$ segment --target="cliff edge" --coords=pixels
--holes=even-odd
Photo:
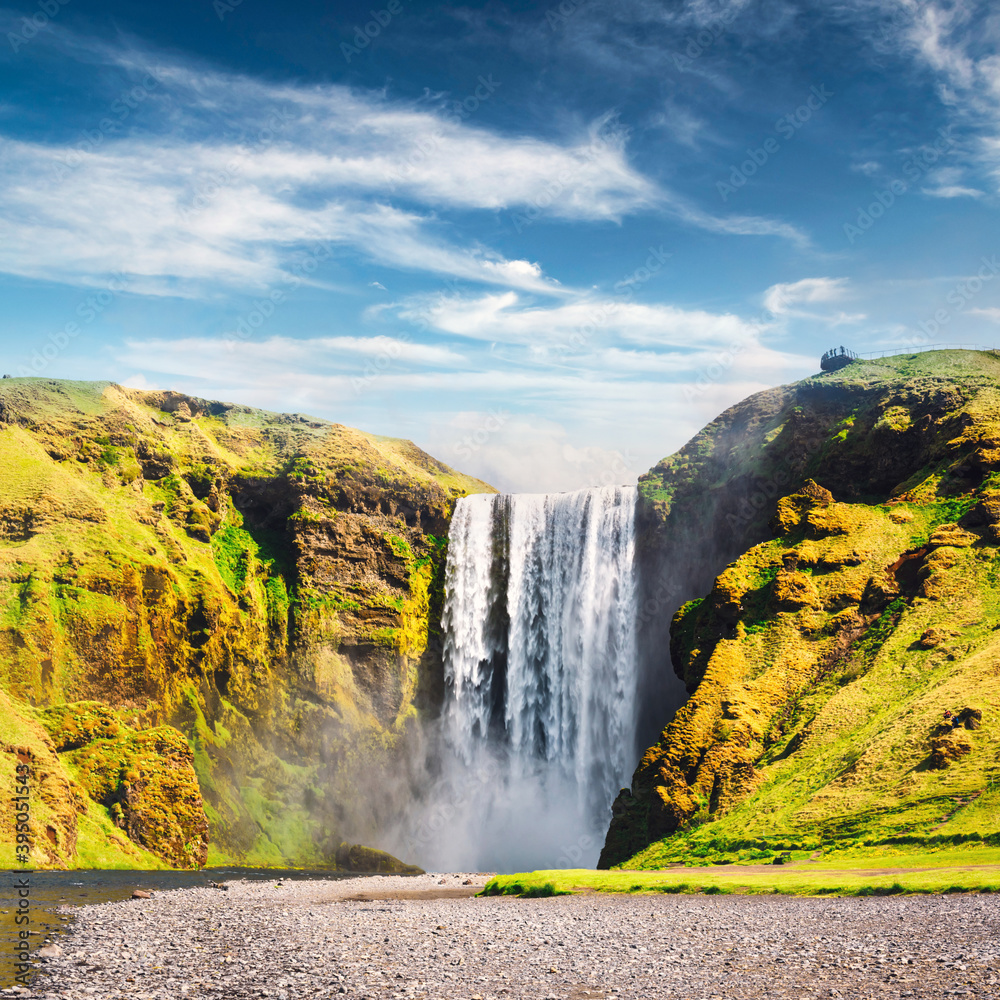
[[[600,866],[652,867],[693,857],[719,861],[762,856],[777,849],[991,837],[1000,834],[1000,732],[997,728],[1000,693],[1000,598],[1000,358],[991,352],[943,351],[860,362],[751,397],[721,415],[682,449],[642,478],[642,559],[647,658],[669,647],[674,671],[688,693],[615,802]]]
[[[31,862],[39,866],[147,867],[212,863],[333,864],[342,840],[369,838],[393,807],[371,788],[370,776],[402,769],[413,717],[441,697],[439,621],[446,533],[456,497],[492,487],[457,473],[406,441],[384,438],[298,414],[279,414],[167,392],[134,390],[110,384],[18,377],[0,381],[0,689],[0,771],[13,789],[17,761],[32,760]],[[14,858],[13,816],[0,815],[0,853]]]

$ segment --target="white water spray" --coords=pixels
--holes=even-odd
[[[443,720],[446,787],[436,805],[449,820],[439,824],[433,860],[442,867],[514,869],[595,864],[610,816],[610,804],[636,764],[636,653],[635,488],[607,487],[565,494],[469,496],[458,501],[450,529],[444,614],[446,687]]]

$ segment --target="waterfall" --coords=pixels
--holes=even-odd
[[[445,686],[443,742],[454,763],[449,792],[458,801],[442,834],[452,852],[451,865],[496,869],[593,865],[610,818],[610,804],[636,765],[636,656],[635,487],[607,487],[560,494],[522,495],[475,495],[458,500],[450,528],[443,617]]]

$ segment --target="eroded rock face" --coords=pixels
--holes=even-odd
[[[113,822],[133,840],[175,868],[203,867],[207,860],[209,830],[191,748],[181,732],[169,726],[161,727],[139,733],[122,727],[114,738],[94,740],[71,754],[69,759],[78,770],[81,782],[91,799],[109,809]]]
[[[404,753],[410,719],[439,702],[442,683],[438,627],[446,530],[457,495],[491,489],[449,469],[412,445],[295,414],[281,415],[169,393],[149,393],[102,383],[71,383],[45,379],[9,379],[0,386],[0,530],[7,540],[0,554],[0,685],[27,709],[86,703],[75,731],[69,717],[53,721],[61,735],[52,760],[71,755],[130,753],[146,763],[113,792],[99,782],[85,799],[118,825],[101,828],[99,849],[114,852],[117,837],[175,863],[204,859],[204,814],[220,858],[272,864],[331,862],[342,837],[369,838],[393,803],[368,795],[358,776],[390,772]],[[182,734],[190,761],[170,733]],[[204,796],[205,810],[192,799],[192,787]]]
[[[716,418],[679,451],[640,477],[637,557],[640,569],[640,651],[644,693],[640,735],[651,742],[683,700],[683,688],[671,684],[668,657],[671,617],[685,601],[707,593],[723,568],[754,544],[772,536],[772,520],[783,517],[779,500],[795,493],[812,502],[813,522],[807,529],[815,540],[850,531],[850,524],[835,523],[823,509],[828,496],[847,503],[875,498],[904,498],[935,468],[933,489],[944,498],[979,486],[1000,457],[1000,423],[982,402],[995,390],[1000,364],[995,357],[977,352],[929,352],[926,357],[892,358],[858,364],[751,396]],[[995,498],[984,493],[979,518],[992,519]],[[809,495],[816,483],[819,495]]]
[[[906,775],[928,757],[938,708],[915,701],[929,663],[971,663],[957,676],[988,688],[987,669],[970,659],[993,640],[992,565],[998,540],[995,475],[1000,474],[1000,360],[990,354],[949,352],[859,365],[756,395],[725,412],[681,450],[641,478],[641,571],[648,615],[640,624],[647,674],[655,677],[669,644],[674,671],[691,695],[662,711],[667,726],[643,757],[628,789],[616,801],[601,864],[641,863],[637,853],[656,841],[705,828],[737,840],[737,832],[820,838],[833,834],[835,803],[850,817],[863,801],[896,817],[885,823],[895,830],[921,829],[916,788],[933,798],[933,774]],[[911,714],[890,726],[899,747],[879,765],[881,749],[867,748],[863,719],[840,705],[849,695],[880,719],[897,698]],[[813,769],[796,792],[774,792],[770,783],[807,765]],[[974,781],[974,762],[990,749],[973,738],[969,755],[960,754],[966,782]],[[855,761],[835,765],[827,745],[837,732]],[[884,676],[884,690],[868,692],[866,678]],[[881,782],[889,774],[902,790]]]

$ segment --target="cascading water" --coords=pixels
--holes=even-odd
[[[441,866],[510,869],[594,864],[610,817],[610,804],[636,764],[636,656],[635,487],[607,487],[562,494],[469,496],[458,501],[450,529],[443,622],[446,690],[443,720],[445,755],[452,758],[449,792],[456,801],[440,834]]]

